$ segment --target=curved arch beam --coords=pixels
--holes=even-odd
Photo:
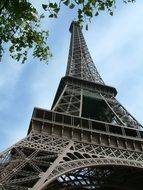
[[[128,167],[143,168],[143,162],[133,161],[125,160],[125,159],[107,158],[87,158],[89,159],[85,159],[75,160],[67,162],[61,163],[57,166],[55,168],[51,173],[48,177],[47,175],[46,181],[42,184],[39,184],[39,185],[38,189],[34,188],[32,189],[35,190],[43,190],[52,182],[59,177],[65,174],[74,170],[88,167],[103,166],[124,166]]]

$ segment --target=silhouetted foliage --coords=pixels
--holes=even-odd
[[[38,57],[41,61],[43,60],[47,63],[51,55],[48,44],[47,46],[48,31],[42,30],[40,26],[41,21],[46,15],[39,15],[38,12],[31,2],[27,0],[1,0],[0,5],[0,21],[1,25],[0,28],[0,58],[2,58],[4,53],[5,48],[4,48],[7,43],[10,54],[12,58],[18,61],[21,60],[23,64],[26,61],[28,52],[31,48],[33,57]],[[52,1],[48,0],[46,4],[41,4],[44,10],[49,12],[47,17],[52,18],[57,18],[58,14],[62,7],[62,5],[67,7],[72,10],[76,8],[77,12],[77,20],[81,25],[86,22],[86,29],[88,29],[88,24],[94,16],[98,16],[101,11],[108,11],[111,16],[113,15],[113,11],[116,5],[116,0],[66,0]],[[133,2],[136,0],[123,0],[124,3]]]

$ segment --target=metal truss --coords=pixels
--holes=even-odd
[[[95,168],[100,166],[104,167],[111,166],[116,166],[136,168],[143,168],[143,156],[142,152],[138,151],[133,151],[116,148],[113,148],[101,145],[93,144],[87,144],[83,142],[75,142],[66,138],[61,138],[54,136],[47,135],[46,133],[39,133],[32,131],[27,137],[16,144],[9,149],[4,152],[0,154],[0,169],[1,173],[0,178],[0,182],[5,189],[29,189],[38,190],[46,188],[50,188],[51,184],[58,179],[58,183],[66,176],[72,173],[73,176],[71,181],[76,180],[76,176],[74,180],[74,172],[78,170],[86,170],[93,167]],[[87,176],[86,183],[90,188],[95,188],[95,184],[90,183],[88,182],[89,178]],[[78,177],[78,184],[80,185],[85,182]],[[79,185],[75,183],[74,187]],[[101,180],[100,178],[97,180]]]
[[[61,92],[61,97],[60,95],[59,99],[56,104],[52,110],[59,112],[63,112],[68,114],[75,115],[79,116],[80,115],[81,99],[81,88],[77,86],[71,84],[67,84],[64,88],[62,94]]]
[[[85,80],[92,82],[96,82],[104,85],[104,83],[97,70],[93,62],[89,52],[84,38],[80,27],[79,26],[79,25],[74,22],[73,22],[70,29],[71,33],[72,33],[71,40],[69,55],[68,65],[66,75],[79,78]],[[140,129],[142,128],[141,124],[129,113],[128,112],[115,98],[111,100],[109,105],[110,105],[116,114],[115,113],[115,117],[119,118],[120,122],[124,125],[128,127]]]
[[[142,129],[142,125],[126,110],[117,100],[117,99],[114,98],[113,101],[112,101],[109,103],[110,105],[113,109],[120,119],[121,121],[122,119],[122,124],[123,122],[126,127],[127,127],[139,129],[141,130]]]
[[[56,183],[53,183],[47,188],[51,190],[56,189],[69,189],[67,190],[74,189],[82,190],[84,189],[109,190],[136,190],[142,188],[141,183],[140,186],[138,184],[142,177],[140,177],[141,173],[136,170],[137,169],[113,167],[106,166],[105,168],[98,167],[94,168],[85,168],[77,170],[76,170],[65,175],[64,175],[57,180]],[[138,180],[136,181],[133,180]]]
[[[6,189],[28,189],[28,188],[33,186],[33,185],[39,178],[39,174],[40,174],[46,171],[48,167],[52,164],[55,159],[57,158],[58,154],[62,153],[64,148],[67,146],[68,141],[64,139],[58,139],[54,137],[48,136],[45,134],[41,134],[33,132],[31,132],[27,137],[16,144],[7,150],[0,154],[0,182],[4,187]]]
[[[66,76],[62,78],[52,107],[51,111],[35,108],[33,114],[30,124],[27,137],[23,139],[5,151],[0,154],[0,189],[3,190],[87,190],[140,190],[143,186],[143,133],[141,130],[142,127],[115,98],[117,92],[115,88],[105,85],[93,63],[80,27],[76,22],[72,22],[70,29],[72,34]]]
[[[108,147],[106,147],[99,145],[95,145],[82,143],[74,142],[69,142],[69,146],[65,150],[62,155],[59,156],[55,162],[41,177],[41,178],[34,187],[33,190],[44,189],[46,186],[59,177],[65,175],[70,172],[78,170],[82,168],[86,168],[102,166],[118,166],[124,167],[122,166],[128,167],[143,168],[143,156],[142,152],[138,152]]]
[[[73,22],[70,29],[71,33],[72,33],[70,47],[69,53],[68,64],[66,74],[67,76],[71,76],[77,78],[78,78],[89,81],[104,84],[104,83],[97,70],[95,67],[95,66],[89,52],[85,41],[79,25],[74,22]]]
[[[65,114],[73,115],[81,117],[82,115],[82,111],[84,103],[83,102],[83,96],[88,96],[93,98],[98,102],[103,102],[107,105],[106,106],[102,112],[97,114],[100,116],[97,120],[104,121],[108,123],[116,124],[121,126],[123,127],[132,128],[140,130],[142,130],[142,125],[124,108],[113,95],[108,93],[108,86],[107,89],[107,93],[104,89],[103,93],[102,91],[98,92],[95,88],[91,90],[91,87],[86,85],[85,86],[80,84],[76,84],[68,82],[66,83],[56,103],[52,109],[53,111],[67,113]]]

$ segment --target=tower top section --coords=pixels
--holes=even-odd
[[[69,30],[72,34],[73,28],[74,27],[76,27],[74,26],[81,28],[82,29],[78,22],[74,21],[73,20],[70,26]]]
[[[69,50],[68,63],[67,67],[66,76],[70,76],[76,78],[77,78],[88,81],[104,84],[104,83],[97,70],[94,64],[88,49],[83,35],[82,33],[82,29],[80,25],[77,22],[73,21],[69,29],[71,33],[70,49]]]

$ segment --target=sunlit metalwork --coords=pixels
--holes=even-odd
[[[80,27],[75,21],[70,25],[71,39],[66,76],[62,78],[53,103],[51,110],[47,110],[39,108],[34,109],[27,136],[23,139],[5,151],[0,154],[0,189],[5,190],[82,190],[86,190],[90,189],[97,190],[140,190],[143,186],[143,133],[141,124],[117,101],[116,96],[117,92],[115,88],[105,85],[93,63]]]

